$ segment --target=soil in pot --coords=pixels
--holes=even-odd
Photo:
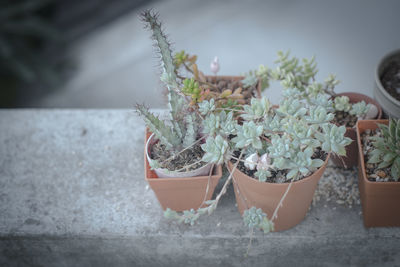
[[[241,81],[243,77],[237,76],[206,76],[206,80],[217,87],[218,93],[221,93],[226,90],[230,90],[234,92],[239,89],[244,98],[241,100],[242,99],[236,100],[239,104],[250,104],[251,97],[255,97],[259,98],[260,96],[259,92],[257,87],[258,85],[247,88],[243,88],[243,85]]]
[[[376,128],[378,129],[372,130],[368,129],[363,132],[360,137],[361,137],[362,147],[364,158],[366,175],[368,180],[374,182],[396,182],[391,175],[390,168],[378,168],[379,164],[373,163],[368,163],[369,157],[370,159],[369,153],[374,149],[372,143],[373,143],[372,136],[382,136],[380,128]]]
[[[177,155],[174,155],[174,153],[166,149],[165,145],[164,145],[157,141],[150,149],[150,155],[152,159],[156,160],[161,163],[163,163],[161,167],[171,171],[180,170],[186,166],[190,166],[184,171],[189,171],[198,169],[206,164],[205,162],[199,162],[202,158],[205,152],[201,148],[201,144],[194,145],[192,148],[188,149]],[[172,160],[166,160],[171,159]]]
[[[287,179],[286,176],[288,172],[287,170],[272,170],[271,172],[272,176],[267,178],[266,182],[271,183],[289,183],[291,179]],[[241,161],[237,166],[238,169],[242,172],[248,176],[258,180],[258,179],[254,174],[258,171],[256,170],[251,170],[247,168],[244,164],[245,163]],[[318,158],[324,161],[325,161],[328,154],[324,152],[319,148],[317,148],[312,157],[312,159],[314,159]],[[234,157],[238,158],[240,156],[240,152],[238,151],[234,151],[233,153]],[[309,176],[308,174],[307,176],[303,176],[298,179],[299,180],[300,180]],[[231,159],[232,164],[233,163],[237,163],[235,159]]]
[[[333,123],[335,123],[339,125],[343,125],[347,128],[351,128],[355,126],[357,122],[357,118],[358,119],[356,115],[352,115],[348,112],[342,111],[336,111],[334,115],[335,115],[334,120],[333,118]]]
[[[400,101],[400,60],[398,59],[397,59],[388,64],[381,77],[381,82],[385,90],[395,99]]]

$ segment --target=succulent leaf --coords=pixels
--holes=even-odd
[[[228,143],[224,138],[219,135],[218,134],[215,138],[211,137],[211,136],[207,138],[206,143],[201,146],[202,150],[206,152],[203,157],[202,160],[206,162],[213,163],[219,165],[223,163],[229,156],[229,147]]]
[[[268,233],[274,230],[274,226],[273,222],[269,220],[267,216],[261,209],[257,209],[256,207],[251,207],[251,208],[244,211],[243,218],[245,225],[249,227],[250,228],[258,228],[264,231],[264,233]]]

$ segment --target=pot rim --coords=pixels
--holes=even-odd
[[[254,182],[261,184],[267,184],[272,186],[281,187],[287,187],[290,183],[291,182],[279,183],[263,182],[260,181],[254,178],[249,176],[241,171],[240,169],[236,168],[235,171],[239,171],[240,172],[246,176],[246,178],[251,179],[253,183]],[[293,184],[300,183],[301,183],[310,179],[311,179],[311,177],[319,171],[328,163],[331,153],[332,152],[329,152],[324,162],[324,164],[311,174],[304,178],[300,180],[297,180],[292,182]],[[233,168],[233,164],[236,164],[229,161],[228,162],[228,166],[231,171]]]
[[[361,167],[362,175],[364,183],[366,183],[372,185],[383,185],[381,184],[388,185],[395,185],[399,186],[400,185],[400,181],[396,182],[377,182],[369,181],[366,174],[365,165],[364,155],[362,152],[362,147],[360,129],[360,124],[373,123],[377,124],[380,123],[386,124],[384,123],[389,123],[389,119],[381,119],[379,120],[365,120],[357,121],[356,127],[357,131],[357,137],[359,157]]]
[[[391,96],[382,85],[380,77],[379,72],[383,64],[387,62],[393,57],[398,56],[400,57],[400,49],[396,49],[396,50],[391,51],[384,55],[379,61],[375,69],[375,81],[377,85],[377,86],[384,96],[389,100],[394,103],[398,106],[400,106],[400,101]]]

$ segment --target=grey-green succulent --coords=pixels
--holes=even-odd
[[[348,112],[352,115],[354,115],[360,118],[361,118],[366,114],[367,114],[371,106],[370,104],[366,104],[363,100],[352,105],[352,107],[350,111]]]
[[[256,207],[251,207],[251,208],[244,211],[243,218],[245,225],[249,227],[250,228],[258,228],[264,231],[264,233],[268,233],[274,230],[274,226],[273,222],[269,220],[267,216],[261,209],[257,209]]]
[[[379,168],[390,168],[390,172],[392,177],[395,181],[399,181],[400,177],[400,119],[390,119],[389,125],[379,124],[380,131],[382,136],[377,136],[372,139],[374,140],[373,145],[374,149],[370,153],[368,163],[377,163]]]
[[[350,111],[351,107],[351,105],[349,101],[349,97],[345,96],[337,96],[339,97],[335,97],[334,102],[334,108],[338,111],[342,111],[346,112]]]

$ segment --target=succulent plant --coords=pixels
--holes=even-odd
[[[290,57],[290,52],[278,52],[278,58],[276,62],[279,66],[273,70],[269,70],[268,75],[264,75],[264,77],[268,77],[269,80],[275,80],[280,81],[283,88],[283,95],[288,98],[305,100],[310,104],[324,107],[328,112],[341,111],[347,112],[360,118],[365,118],[372,105],[364,105],[366,102],[350,103],[348,96],[339,96],[335,93],[334,89],[340,82],[334,75],[330,74],[323,83],[316,82],[316,75],[318,71],[315,56],[310,59],[302,59],[301,61],[295,57]],[[257,76],[252,73],[246,76],[246,80],[250,81],[250,80]]]
[[[242,82],[243,82],[243,86],[246,88],[253,87],[257,86],[257,84],[260,80],[261,84],[261,90],[263,91],[269,87],[269,82],[271,78],[271,72],[269,68],[261,64],[257,70],[252,70],[245,74],[245,77]]]
[[[346,112],[350,111],[351,107],[351,104],[349,102],[349,97],[345,96],[337,96],[339,97],[335,97],[334,102],[334,108],[338,111],[342,111]]]
[[[254,208],[256,207],[251,207],[251,208],[244,211],[243,218],[245,225],[246,225],[250,228],[255,228],[255,227],[259,228],[265,232],[263,233],[267,233],[274,230],[274,226],[272,222],[268,219],[266,214],[260,209]]]
[[[374,149],[370,153],[368,163],[377,163],[379,168],[390,168],[390,172],[392,177],[395,181],[399,181],[400,177],[400,119],[390,119],[389,125],[381,124],[379,126],[382,136],[377,136],[373,137],[374,142],[373,143]]]
[[[348,112],[352,115],[354,115],[360,118],[363,118],[368,112],[371,106],[370,104],[366,104],[363,100],[352,105],[352,107],[350,111]]]
[[[316,99],[324,104],[319,105],[304,98],[294,98],[290,95],[285,95],[279,106],[272,106],[266,98],[258,99],[252,99],[250,105],[244,105],[240,112],[241,122],[232,119],[231,113],[222,108],[216,108],[210,100],[200,105],[202,112],[205,117],[203,123],[203,132],[208,135],[206,143],[202,147],[206,152],[203,160],[219,164],[232,158],[236,159],[236,164],[243,162],[245,167],[251,170],[256,171],[254,175],[261,181],[265,181],[272,176],[273,171],[285,171],[288,181],[294,181],[309,175],[317,170],[325,162],[318,156],[324,153],[335,153],[339,155],[345,155],[345,146],[351,143],[351,139],[344,136],[346,130],[344,126],[338,126],[332,123],[333,116],[331,105],[332,101],[322,96]],[[244,217],[246,224],[252,227],[256,226],[262,229],[268,229],[269,225],[273,225],[273,221],[264,221],[264,215],[251,206]],[[224,189],[210,205],[208,213],[215,209]],[[304,82],[309,81],[309,74],[305,76],[297,79]],[[242,151],[239,158],[234,157],[234,151]],[[232,177],[232,172],[224,184],[228,185]],[[204,213],[203,208],[194,213]],[[310,71],[311,67],[307,67],[306,71]]]
[[[153,114],[143,105],[136,105],[136,109],[139,115],[143,116],[147,127],[149,128],[166,148],[171,151],[178,152],[185,148],[190,147],[197,139],[200,133],[199,124],[199,115],[191,109],[187,103],[184,94],[187,91],[195,91],[197,84],[191,80],[185,80],[183,85],[179,84],[177,80],[177,75],[176,64],[180,64],[180,61],[173,58],[169,43],[161,28],[161,25],[156,15],[150,11],[144,11],[141,16],[146,25],[152,32],[152,36],[158,48],[162,64],[163,73],[161,78],[168,88],[168,101],[170,120],[168,124]],[[183,60],[187,58],[184,54],[180,54],[179,58]],[[153,166],[157,165],[154,161]]]
[[[159,119],[142,106],[138,105],[137,110],[144,117],[148,127],[167,148],[177,152],[190,146],[201,138],[207,140],[201,146],[204,152],[202,161],[214,164],[221,164],[232,159],[236,160],[233,169],[215,199],[204,202],[205,206],[180,213],[167,209],[164,215],[183,223],[193,224],[202,214],[211,214],[216,208],[220,199],[226,192],[228,186],[233,178],[233,172],[240,163],[252,170],[256,170],[255,175],[260,181],[265,181],[272,176],[273,171],[283,171],[290,183],[312,173],[322,166],[323,162],[319,155],[332,152],[341,155],[345,155],[345,147],[352,141],[344,136],[345,128],[332,124],[334,103],[330,98],[332,89],[338,82],[332,75],[324,84],[314,82],[317,71],[315,59],[303,60],[301,65],[297,58],[289,58],[289,54],[278,53],[278,69],[271,70],[264,66],[249,74],[243,82],[249,86],[255,86],[254,82],[261,79],[266,86],[271,78],[280,80],[285,92],[283,99],[278,106],[273,106],[266,98],[252,99],[250,105],[226,107],[227,101],[220,103],[220,99],[234,101],[241,92],[223,91],[216,99],[211,92],[207,93],[205,89],[210,89],[210,85],[205,81],[204,76],[197,68],[196,57],[189,55],[182,51],[172,56],[170,47],[155,15],[148,11],[141,14],[144,20],[152,31],[161,56],[163,71],[161,78],[168,88],[170,115],[170,124]],[[244,212],[244,222],[251,228],[257,227],[266,232],[273,230],[273,220],[280,205],[279,204],[270,221],[260,208],[251,207]],[[178,68],[183,67],[194,75],[190,78],[184,78],[178,74]],[[364,106],[358,105],[355,110],[362,110]],[[234,114],[239,114],[240,120],[234,119]],[[282,199],[288,194],[286,191]]]

